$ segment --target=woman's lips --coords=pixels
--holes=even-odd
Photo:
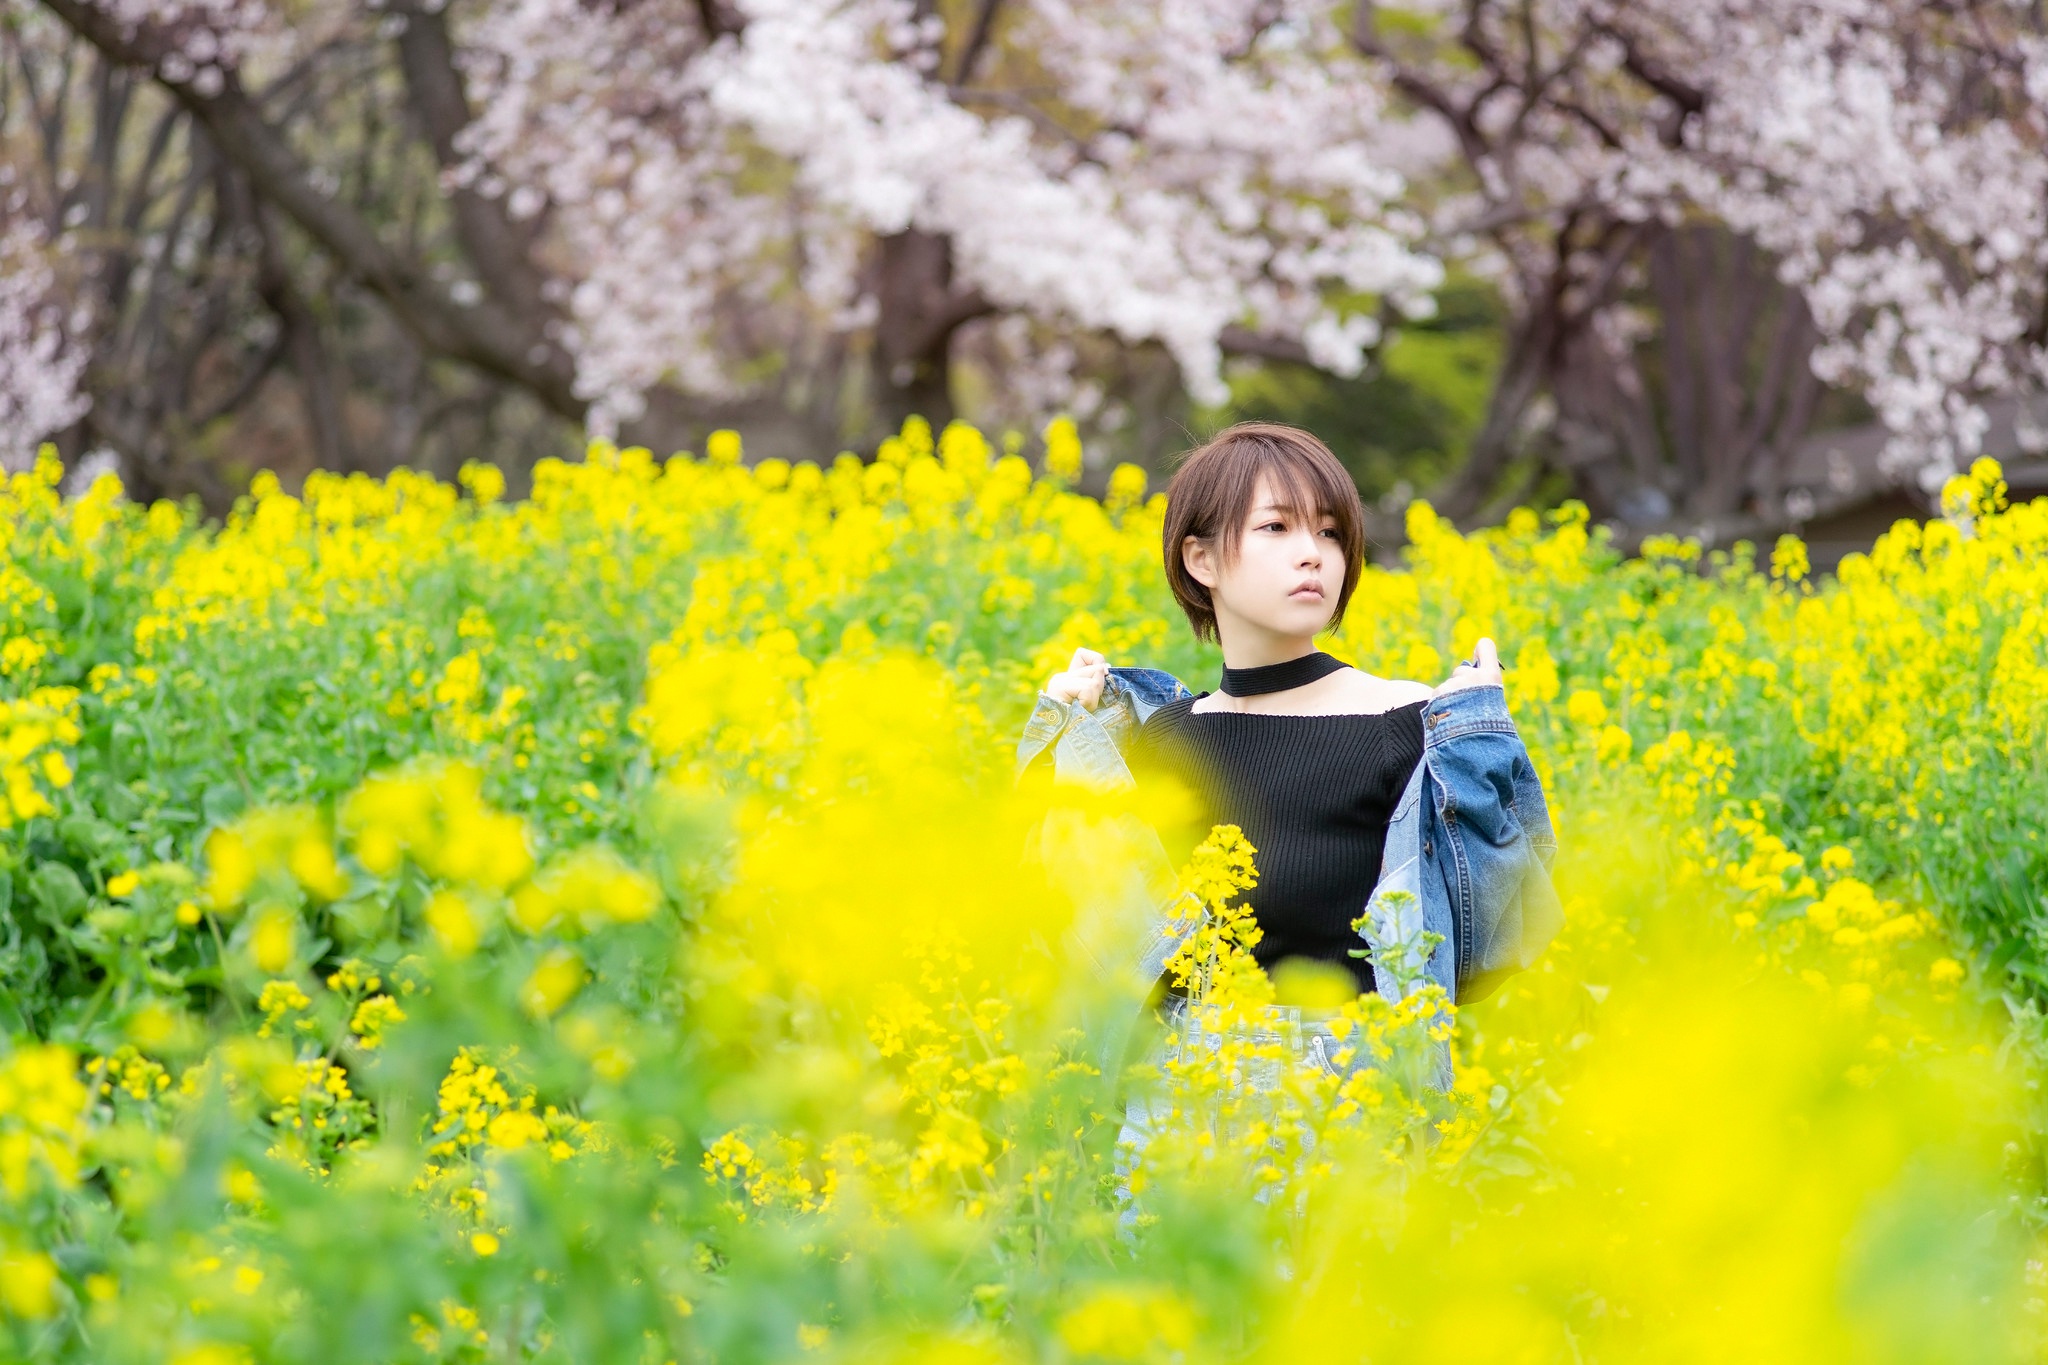
[[[1324,595],[1321,589],[1316,587],[1301,587],[1290,593],[1290,597],[1309,597],[1320,598]]]

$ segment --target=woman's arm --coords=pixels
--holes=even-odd
[[[1095,651],[1078,647],[1067,669],[1053,675],[1042,687],[1019,740],[1014,774],[1019,780],[1031,765],[1057,743],[1079,711],[1093,711],[1100,702],[1108,672],[1105,656]]]

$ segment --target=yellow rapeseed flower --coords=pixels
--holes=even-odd
[[[574,952],[558,946],[544,954],[520,989],[519,996],[522,1005],[537,1016],[545,1018],[557,1013],[580,989],[587,974],[581,959]]]
[[[57,1309],[56,1290],[60,1277],[55,1262],[43,1252],[0,1250],[0,1306],[16,1318],[39,1319],[50,1317]]]
[[[298,922],[296,914],[286,907],[273,903],[259,907],[251,925],[249,944],[251,956],[258,970],[268,974],[280,973],[290,965],[297,950]]]
[[[481,940],[483,929],[479,914],[470,900],[459,892],[445,889],[436,892],[430,897],[424,912],[425,922],[437,943],[453,957],[466,957],[475,951]]]
[[[529,1112],[521,1110],[511,1110],[497,1115],[491,1120],[486,1130],[489,1144],[497,1149],[516,1150],[534,1142],[546,1140],[547,1130],[541,1120]]]
[[[1579,689],[1572,692],[1567,702],[1566,714],[1573,723],[1590,730],[1605,724],[1609,714],[1604,701],[1598,692],[1584,689]]]
[[[1141,1361],[1186,1350],[1195,1340],[1197,1319],[1189,1303],[1171,1289],[1141,1285],[1113,1285],[1095,1289],[1058,1319],[1057,1330],[1062,1344],[1076,1355],[1115,1360]]]

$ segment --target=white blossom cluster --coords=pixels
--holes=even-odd
[[[732,338],[713,315],[737,299],[753,342],[778,348],[816,325],[858,329],[876,317],[861,270],[871,240],[913,228],[950,241],[957,288],[978,291],[997,312],[1168,347],[1199,397],[1221,393],[1219,336],[1232,325],[1302,344],[1320,365],[1355,373],[1378,325],[1359,299],[1424,313],[1442,269],[1414,245],[1423,223],[1398,205],[1402,182],[1377,155],[1389,123],[1382,98],[1347,49],[1326,0],[1171,0],[1143,7],[1029,0],[1003,43],[1032,54],[1035,82],[948,83],[940,68],[943,31],[903,0],[743,0],[738,34],[705,35],[690,0],[600,8],[565,0],[500,0],[463,30],[478,118],[465,138],[477,180],[523,212],[548,211],[556,267],[567,280],[580,384],[590,398],[624,400],[662,378],[712,392],[731,382]]]
[[[635,414],[640,393],[663,379],[695,392],[717,396],[732,389],[710,321],[723,290],[791,263],[785,252],[804,209],[765,186],[753,193],[738,192],[749,169],[746,152],[725,136],[707,99],[704,37],[690,4],[652,3],[597,9],[576,0],[496,0],[465,29],[461,58],[475,116],[458,141],[468,160],[453,179],[505,204],[518,221],[548,215],[541,249],[552,295],[570,319],[561,341],[577,357],[579,394],[598,406],[597,425]],[[820,265],[797,249],[805,274],[817,276]],[[792,340],[786,326],[764,343]]]
[[[120,24],[125,36],[131,37],[145,26],[171,39],[170,47],[158,63],[157,74],[170,85],[189,86],[199,95],[210,97],[221,92],[226,75],[257,55],[276,51],[291,30],[265,0],[92,0],[96,8]]]
[[[1449,258],[1491,272],[1517,306],[1557,283],[1594,290],[1617,256],[1572,224],[1712,220],[1755,238],[1804,297],[1823,340],[1812,363],[1824,380],[1860,388],[1931,478],[1973,451],[1985,428],[1979,398],[2048,380],[2048,46],[2030,0],[1415,0],[1363,10],[1339,0],[1008,0],[971,70],[958,69],[968,37],[911,0],[479,0],[450,13],[473,114],[450,175],[529,224],[581,394],[601,429],[633,415],[656,384],[714,397],[741,396],[762,373],[841,348],[877,327],[876,243],[913,229],[948,244],[951,292],[985,327],[976,346],[1018,393],[1057,395],[1090,337],[1162,344],[1197,398],[1218,399],[1225,343],[1300,353],[1336,374],[1356,373],[1385,316],[1425,316]],[[171,40],[158,74],[203,96],[260,56],[307,51],[322,27],[405,22],[377,0],[288,9],[259,0],[92,0],[123,27]],[[36,303],[45,276],[23,267],[5,279],[7,375],[11,440],[58,420],[77,369],[54,363],[30,381],[21,369],[59,337]],[[1466,128],[1397,79],[1403,64],[1474,115]],[[1473,49],[1530,45],[1527,70],[1504,82]],[[1638,324],[1617,303],[1587,333],[1625,347]],[[1360,52],[1349,26],[1367,12],[1390,38],[1380,57]]]
[[[1697,207],[1755,238],[1781,258],[1781,279],[1801,289],[1824,339],[1812,362],[1822,379],[1860,388],[1894,433],[1893,463],[1917,465],[1930,488],[1977,450],[1986,422],[1976,399],[2043,380],[2042,311],[2048,300],[2048,51],[2028,5],[2012,0],[1937,6],[1906,0],[1727,0],[1708,7],[1660,0],[1628,7],[1628,25],[1711,94],[1707,110],[1680,149],[1632,141],[1622,184],[1629,193]]]
[[[0,469],[25,469],[33,458],[40,439],[77,421],[89,406],[77,387],[89,355],[75,340],[86,319],[70,316],[47,256],[46,235],[36,219],[24,213],[21,192],[0,181]]]
[[[1520,309],[1538,288],[1593,289],[1613,237],[1585,230],[1588,224],[1716,222],[1753,239],[1778,261],[1781,281],[1801,291],[1821,340],[1811,363],[1822,380],[1862,391],[1894,434],[1893,463],[1915,465],[1930,488],[1975,451],[1987,424],[1978,400],[2044,380],[2043,313],[2048,293],[2048,68],[2044,68],[2043,19],[2023,0],[1615,0],[1413,0],[1379,10],[1385,57],[1376,79],[1414,75],[1445,107],[1417,97],[1414,106],[1450,134],[1455,112],[1475,111],[1463,149],[1471,188],[1436,202],[1434,247],[1490,273]],[[1593,339],[1625,348],[1635,323],[1618,300],[1588,330]]]

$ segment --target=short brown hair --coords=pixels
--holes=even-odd
[[[1187,535],[1220,547],[1220,556],[1225,562],[1235,557],[1261,474],[1270,475],[1284,511],[1300,517],[1310,505],[1335,521],[1345,556],[1344,580],[1329,625],[1339,624],[1360,576],[1365,551],[1364,512],[1355,482],[1327,446],[1308,431],[1278,423],[1246,422],[1227,428],[1183,457],[1169,483],[1163,533],[1164,566],[1168,584],[1199,640],[1217,640],[1216,619],[1210,590],[1188,573],[1181,550]]]

